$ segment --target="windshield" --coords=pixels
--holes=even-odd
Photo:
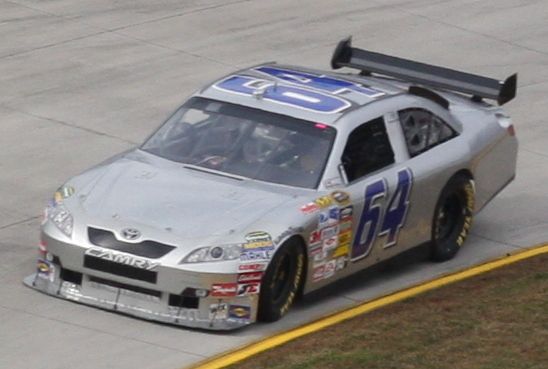
[[[286,116],[224,102],[194,97],[177,110],[141,147],[144,151],[175,161],[240,176],[274,183],[307,188],[316,188],[321,178],[335,135],[335,130],[331,127]]]

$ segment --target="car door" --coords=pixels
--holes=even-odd
[[[373,264],[384,258],[388,254],[386,250],[398,245],[398,241],[401,230],[406,221],[413,178],[411,170],[405,165],[406,151],[401,150],[402,133],[397,128],[397,118],[392,114],[371,120],[360,125],[350,132],[341,160],[342,164],[342,170],[346,177],[347,184],[346,189],[352,200],[352,240],[350,244],[350,258],[351,262],[348,269],[349,273]],[[341,225],[344,225],[344,219],[341,212]],[[395,140],[391,140],[391,135],[396,135]],[[387,121],[391,122],[387,127]]]

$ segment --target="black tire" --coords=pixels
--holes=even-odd
[[[474,184],[471,178],[464,175],[455,175],[447,184],[442,191],[438,200],[434,213],[432,224],[431,258],[436,261],[445,261],[454,257],[457,253],[467,237],[472,223],[475,199],[474,192]]]
[[[305,253],[304,249],[296,239],[291,239],[283,244],[275,254],[269,266],[266,271],[262,281],[259,300],[258,317],[258,321],[269,322],[277,321],[286,314],[298,293],[301,285],[305,277]]]

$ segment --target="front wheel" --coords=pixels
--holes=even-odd
[[[293,239],[285,243],[275,254],[269,266],[266,271],[262,281],[258,312],[258,321],[271,322],[279,320],[282,316],[286,314],[293,302],[298,292],[304,277],[305,261],[305,255],[304,250],[300,243]]]
[[[457,175],[450,180],[444,188],[441,193],[436,206],[433,219],[432,230],[432,240],[431,251],[432,259],[438,261],[445,261],[454,257],[464,242],[468,235],[472,222],[475,199],[475,192],[473,180],[463,175]]]

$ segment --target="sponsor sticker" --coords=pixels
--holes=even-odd
[[[331,226],[323,229],[321,232],[321,239],[325,239],[330,238],[336,236],[339,232],[339,228],[336,224],[335,226]]]
[[[318,205],[312,202],[305,205],[301,206],[300,211],[306,214],[308,214],[313,213],[319,210],[320,208]]]
[[[328,189],[341,186],[342,184],[341,178],[339,177],[332,177],[334,178],[329,178],[324,180],[324,186]]]
[[[311,250],[310,255],[312,256],[314,264],[318,264],[324,261],[326,257],[327,253],[321,248],[316,248],[318,249]]]
[[[212,320],[224,320],[227,318],[228,314],[228,304],[224,303],[219,303],[221,304],[211,304],[209,308],[209,319]]]
[[[246,241],[251,242],[260,241],[271,240],[271,236],[267,233],[263,231],[257,231],[253,232],[247,233],[245,237]]]
[[[318,229],[322,229],[326,227],[338,224],[340,216],[340,210],[337,206],[333,206],[326,210],[319,213],[318,224]]]
[[[269,260],[271,257],[273,253],[273,249],[252,249],[250,250],[243,250],[240,256],[240,260],[245,262],[248,261],[252,261]]]
[[[256,241],[245,243],[243,246],[244,249],[266,250],[274,249],[273,248],[273,242],[269,240],[270,241]]]
[[[340,257],[336,259],[336,271],[338,271],[344,269],[347,265],[349,258],[345,256],[346,257]]]
[[[328,217],[329,217],[328,222],[330,224],[335,224],[339,222],[340,216],[340,208],[335,206],[329,208]]]
[[[342,256],[348,255],[350,252],[350,244],[340,244],[335,250],[332,256],[335,258]]]
[[[323,243],[323,249],[326,250],[331,250],[337,247],[338,245],[338,239],[336,236],[324,240]]]
[[[260,282],[263,276],[263,272],[253,272],[251,273],[247,273],[239,274],[238,277],[238,283],[251,282]]]
[[[238,305],[229,305],[228,314],[228,318],[242,320],[247,320],[251,319],[251,308],[250,306]]]
[[[318,221],[318,228],[321,229],[327,227],[329,224],[329,213],[328,211],[324,211],[320,213],[319,212]]]
[[[332,277],[335,273],[336,265],[336,260],[329,260],[325,265],[323,277],[324,279]]]
[[[320,242],[322,237],[321,236],[321,232],[317,230],[313,230],[315,231],[312,231],[309,237],[309,243],[312,244],[316,244]]]
[[[270,250],[274,248],[273,242],[270,235],[268,233],[261,231],[252,232],[247,234],[245,238],[247,242],[243,246],[244,250]]]
[[[341,221],[351,220],[352,218],[353,210],[353,206],[349,206],[342,208],[340,211],[340,217]]]
[[[336,202],[340,204],[347,204],[350,202],[350,198],[348,193],[341,191],[334,191],[331,195],[331,196],[335,201]]]
[[[255,263],[253,264],[243,264],[239,265],[238,270],[238,271],[243,272],[247,272],[262,271],[266,270],[267,264],[265,263]]]
[[[338,238],[340,244],[350,244],[352,237],[352,232],[350,231],[346,231],[344,232],[339,234]]]
[[[55,265],[46,260],[40,259],[37,262],[37,274],[39,278],[50,280],[48,281],[53,282],[55,275]]]
[[[253,282],[249,283],[239,284],[238,285],[237,295],[240,296],[257,295],[260,291],[260,287],[261,283],[259,282]]]
[[[213,284],[211,290],[210,296],[215,297],[232,297],[236,296],[237,292],[237,284],[235,283],[221,283],[217,284]]]
[[[352,227],[352,222],[351,220],[349,221],[344,221],[339,224],[339,231],[340,233],[344,233],[346,231],[351,231]]]
[[[321,208],[325,208],[331,205],[333,202],[332,198],[329,196],[322,196],[313,201],[315,204]]]
[[[325,264],[323,264],[318,266],[313,269],[313,281],[318,281],[322,279],[323,279],[324,275],[325,268]]]

